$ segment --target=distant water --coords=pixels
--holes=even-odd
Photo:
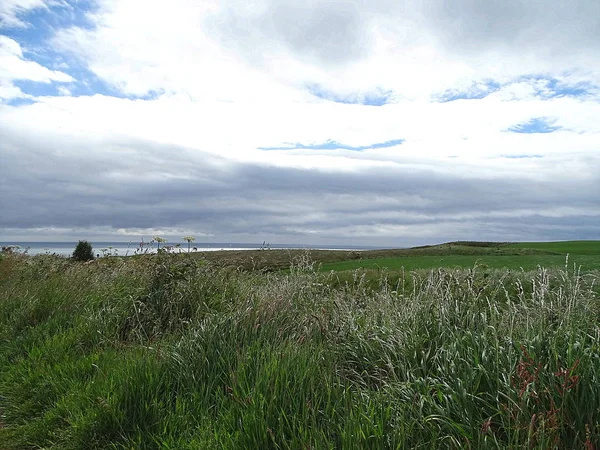
[[[343,250],[366,250],[375,249],[380,247],[360,246],[305,245],[291,244],[281,244],[231,243],[191,243],[191,251],[247,250],[255,250],[263,248],[276,249],[320,249]],[[20,251],[27,251],[29,255],[44,254],[55,254],[68,256],[72,254],[77,242],[17,242],[0,242],[0,246],[18,246]],[[151,247],[147,246],[141,247],[139,242],[91,242],[95,255],[102,256],[109,253],[120,256],[130,256],[135,254],[156,252],[157,248],[156,243]],[[184,253],[188,252],[188,242],[174,243],[167,242],[166,244],[161,244],[161,248],[165,246],[169,247],[171,252]]]

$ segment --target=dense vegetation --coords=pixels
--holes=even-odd
[[[92,245],[88,242],[84,240],[80,240],[76,246],[73,252],[72,258],[76,261],[89,261],[94,259],[93,249]]]
[[[592,270],[581,272],[571,265],[531,271],[510,271],[481,266],[428,270],[319,271],[308,255],[297,254],[289,271],[241,270],[231,265],[211,263],[187,254],[102,259],[82,264],[55,256],[0,255],[0,449],[161,448],[167,449],[242,448],[474,448],[597,448],[600,444],[600,272]]]

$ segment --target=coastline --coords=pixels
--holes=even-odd
[[[318,250],[341,251],[360,251],[381,249],[380,247],[370,246],[356,246],[348,245],[344,246],[326,245],[263,244],[245,243],[200,243],[190,247],[189,253],[225,251],[255,251],[260,250],[264,251],[277,250]],[[76,242],[8,242],[0,242],[0,247],[12,247],[18,252],[25,253],[29,255],[52,254],[63,256],[70,256],[77,244]],[[94,255],[98,257],[109,256],[130,256],[157,253],[156,243],[151,247],[147,246],[141,247],[139,243],[117,242],[101,242],[95,243],[90,241],[93,247]],[[169,253],[188,253],[188,244],[176,242],[172,244],[166,243],[161,245],[161,249],[166,248]]]

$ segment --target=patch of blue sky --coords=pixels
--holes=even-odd
[[[560,83],[556,80],[551,80],[548,85],[548,88],[552,90],[552,94],[549,95],[552,97],[580,97],[585,96],[593,90],[593,86],[589,83],[578,83],[574,85],[565,85],[564,83]]]
[[[63,59],[60,54],[54,52],[50,50],[43,55],[34,57],[27,57],[50,69],[60,71],[69,75],[73,78],[73,82],[63,82],[53,81],[49,83],[41,83],[23,80],[18,80],[14,82],[24,93],[31,95],[35,97],[42,96],[51,96],[60,95],[60,87],[67,88],[70,96],[83,96],[102,95],[120,98],[151,100],[160,96],[164,92],[160,91],[151,91],[143,95],[128,95],[123,93],[118,86],[113,86],[99,78],[95,73],[88,69],[73,58]]]
[[[87,14],[92,10],[95,2],[66,1],[47,8],[38,8],[30,11],[20,17],[28,26],[21,28],[12,28],[5,31],[7,36],[19,43],[23,52],[23,58],[36,62],[45,67],[68,74],[75,80],[70,83],[55,82],[47,83],[38,83],[24,80],[14,81],[16,85],[25,93],[34,97],[60,95],[59,88],[63,85],[73,96],[98,94],[124,97],[117,89],[107,85],[92,72],[82,65],[77,59],[56,51],[48,42],[57,29],[73,26],[88,28],[92,26]],[[21,104],[33,101],[25,99],[16,99],[10,104]],[[156,93],[152,93],[147,96],[153,98]]]
[[[360,151],[372,149],[390,148],[402,144],[405,139],[396,139],[379,143],[375,143],[367,146],[351,146],[332,140],[328,140],[324,143],[316,144],[286,143],[282,146],[274,147],[259,147],[260,150],[295,150],[299,149],[318,150],[341,150]]]
[[[500,155],[501,158],[518,159],[528,159],[543,158],[544,156],[545,155],[537,154],[515,154],[513,155],[507,154],[505,155]]]
[[[307,86],[309,92],[316,97],[333,102],[347,104],[360,104],[370,106],[382,106],[391,102],[392,95],[392,91],[388,91],[378,90],[364,94],[359,93],[351,95],[341,95],[325,89],[321,86],[317,84],[313,84]]]
[[[80,66],[69,65],[68,67],[61,67],[54,69],[68,74],[73,78],[73,82],[61,82],[57,81],[45,82],[36,82],[28,80],[16,80],[12,82],[24,93],[34,97],[54,96],[61,95],[61,89],[66,88],[71,96],[81,96],[98,94],[116,96],[118,91],[109,87],[91,72]],[[36,61],[43,65],[39,59]]]
[[[13,98],[3,101],[10,106],[16,107],[28,105],[35,103],[35,100],[30,98],[24,97],[21,97],[17,98]],[[2,104],[3,100],[0,100],[0,104]]]
[[[455,89],[447,90],[440,94],[433,96],[432,100],[440,103],[462,100],[482,99],[495,92],[505,87],[515,83],[524,82],[531,83],[535,89],[536,96],[545,99],[562,97],[585,98],[600,95],[600,86],[596,86],[589,82],[579,82],[573,83],[543,74],[532,74],[530,75],[522,76],[504,83],[499,83],[492,80],[485,80],[481,82],[474,83],[468,88],[463,90]]]
[[[34,97],[51,96],[59,94],[58,87],[64,83],[49,82],[51,83],[27,81],[29,80],[16,80],[12,83],[17,87],[23,92]]]
[[[536,74],[520,77],[517,81],[536,82],[543,86],[543,88],[537,90],[537,95],[544,98],[570,97],[574,97],[578,98],[587,96],[599,91],[599,87],[592,84],[593,83],[580,81],[578,82],[572,83],[545,75]]]
[[[554,125],[555,120],[547,117],[536,117],[538,118],[533,118],[526,122],[520,123],[508,128],[509,132],[526,134],[543,133],[551,133],[555,131],[560,130],[562,127]]]
[[[85,28],[90,28],[92,24],[87,15],[92,9],[94,2],[87,2],[69,1],[56,4],[46,8],[37,8],[29,11],[19,17],[28,25],[26,27],[12,28],[4,31],[5,34],[20,43],[21,46],[27,48],[34,48],[40,46],[46,46],[47,41],[57,29],[73,26],[77,26]]]
[[[449,89],[440,94],[434,96],[433,100],[442,103],[459,100],[482,99],[495,92],[501,88],[501,84],[492,80],[487,80],[477,83],[473,83],[467,90]]]

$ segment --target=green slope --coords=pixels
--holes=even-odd
[[[507,244],[505,247],[519,249],[534,249],[566,254],[568,253],[572,255],[600,255],[600,240],[589,240],[587,241],[571,241],[549,242],[524,242]]]
[[[321,266],[323,271],[337,271],[364,268],[375,269],[379,268],[398,269],[403,268],[407,270],[418,269],[426,269],[440,267],[472,267],[476,264],[484,265],[491,268],[533,270],[539,266],[546,267],[563,267],[566,262],[566,255],[569,254],[568,264],[571,269],[574,264],[581,267],[583,271],[600,270],[600,241],[566,241],[562,242],[516,243],[451,243],[405,250],[405,255],[386,256],[371,258],[369,253],[365,253],[363,258],[345,261],[325,263]]]

